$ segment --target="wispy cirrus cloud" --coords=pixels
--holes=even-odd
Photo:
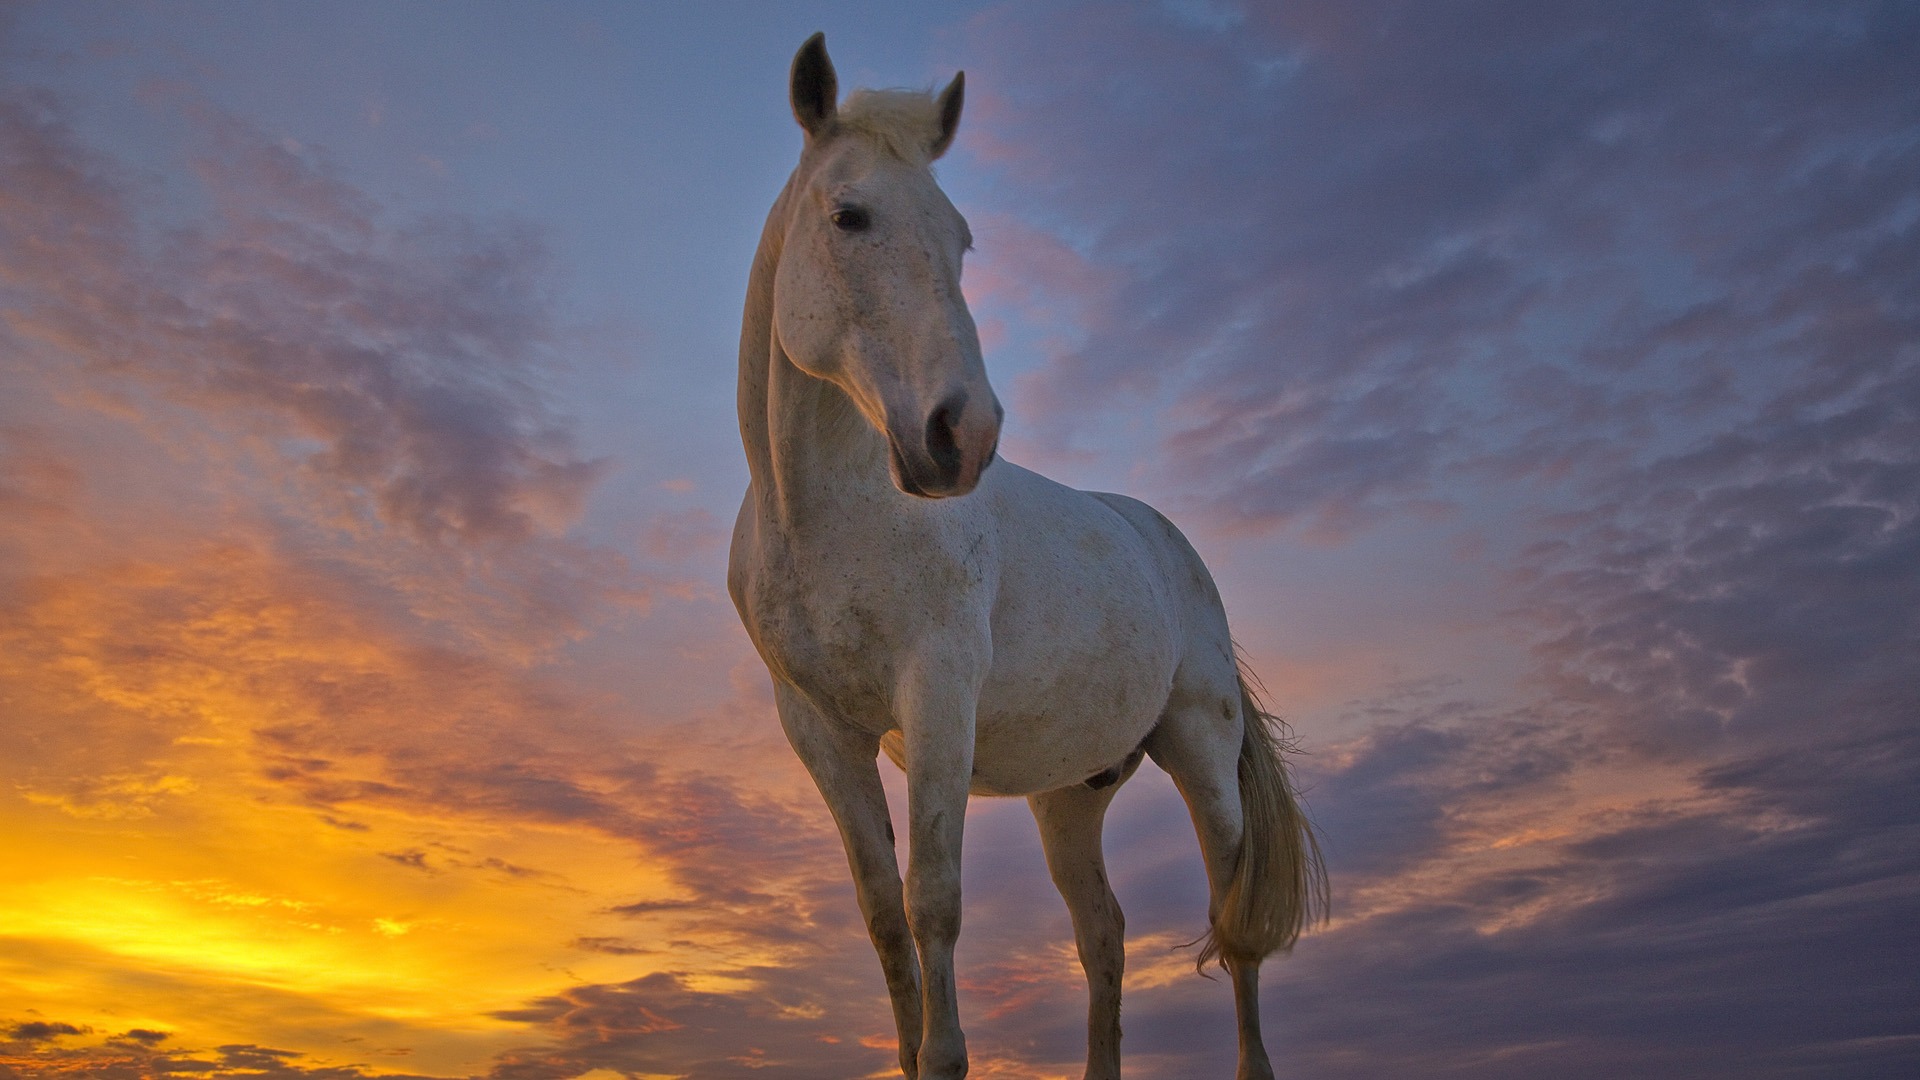
[[[385,523],[424,541],[519,541],[565,528],[605,463],[578,458],[567,429],[550,414],[536,380],[555,355],[544,250],[531,228],[450,218],[391,223],[366,196],[333,177],[313,153],[201,108],[207,133],[192,162],[214,216],[164,232],[138,217],[136,180],[78,143],[50,100],[15,93],[0,116],[9,202],[5,219],[9,333],[22,357],[56,367],[80,357],[98,384],[118,376],[123,394],[149,388],[162,400],[220,412],[300,465],[326,490],[360,496]]]
[[[1168,460],[1148,477],[1215,519],[1250,527],[1293,524],[1334,537],[1477,484],[1472,470],[1496,459],[1526,471],[1588,463],[1603,471],[1622,441],[1686,437],[1701,424],[1763,408],[1777,378],[1804,365],[1792,337],[1824,324],[1866,337],[1844,362],[1866,370],[1910,332],[1890,302],[1910,201],[1912,101],[1893,87],[1909,27],[1898,7],[1866,4],[1797,15],[1666,4],[1597,13],[1570,7],[1417,9],[1387,4],[1218,10],[1217,26],[1141,8],[1088,22],[1070,12],[983,18],[979,161],[999,173],[1022,219],[1067,239],[1092,268],[1072,277],[1026,269],[1029,243],[979,260],[1005,293],[1041,296],[1064,289],[1099,315],[1033,375],[1036,428],[1068,441],[1114,415],[1087,407],[1154,387],[1170,410],[1156,425]],[[1070,35],[1081,51],[1064,72],[1030,54]]]

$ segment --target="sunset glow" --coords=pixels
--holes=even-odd
[[[1264,970],[1266,1040],[1284,1076],[1874,1078],[1920,1072],[1920,680],[1920,13],[1902,3],[1216,3],[856,5],[45,3],[0,11],[0,1076],[781,1080],[896,1076],[892,1020],[831,819],[779,732],[766,675],[724,593],[727,536],[746,480],[733,399],[740,300],[763,218],[801,144],[785,95],[788,60],[824,28],[844,86],[935,86],[966,70],[967,112],[938,179],[974,229],[964,282],[1006,418],[1005,455],[1076,486],[1138,494],[1179,522],[1216,573],[1238,640],[1291,728],[1336,890],[1332,920]],[[974,1078],[1081,1077],[1086,989],[1024,805],[979,798],[968,813],[959,978]],[[1171,1080],[1232,1073],[1232,995],[1192,969],[1207,900],[1191,824],[1169,780],[1149,765],[1115,801],[1106,844],[1128,931],[1126,1075]]]

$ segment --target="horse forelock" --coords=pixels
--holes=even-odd
[[[940,109],[935,97],[929,92],[899,89],[876,90],[860,89],[852,92],[840,105],[835,119],[838,130],[866,136],[894,156],[910,164],[923,166],[932,162],[934,145],[940,134]]]

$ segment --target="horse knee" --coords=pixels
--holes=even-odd
[[[869,937],[884,963],[895,963],[898,958],[911,955],[914,947],[913,937],[906,921],[896,915],[876,917],[868,920]]]
[[[916,896],[909,901],[907,919],[913,939],[920,942],[949,943],[957,939],[960,927],[960,907],[957,897],[936,896]]]

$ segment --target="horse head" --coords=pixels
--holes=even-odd
[[[866,422],[886,438],[892,483],[908,494],[933,499],[971,493],[995,455],[1003,412],[985,375],[977,333],[960,287],[963,255],[972,242],[966,221],[937,185],[930,166],[953,141],[962,108],[964,73],[936,96],[910,91],[861,91],[838,103],[837,80],[820,34],[802,46],[791,67],[792,110],[805,133],[805,147],[789,193],[788,214],[774,286],[773,324],[776,341],[797,368],[844,390]]]

